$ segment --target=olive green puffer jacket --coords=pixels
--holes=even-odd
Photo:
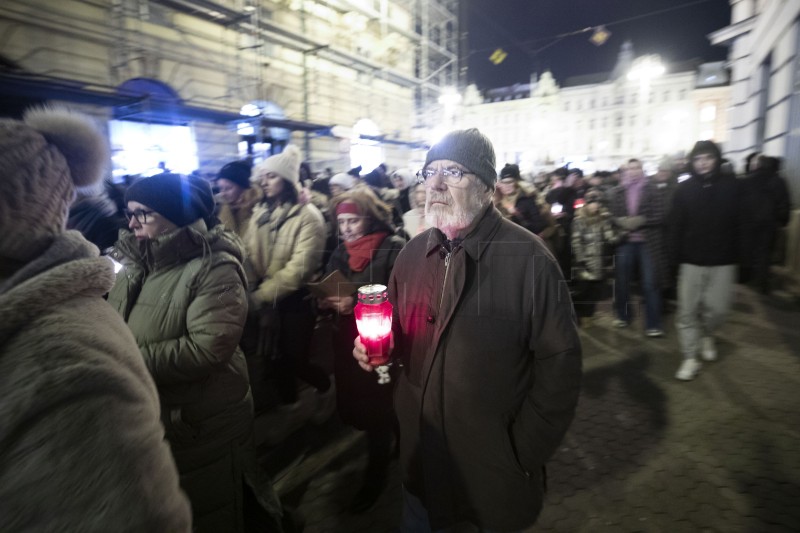
[[[245,359],[238,346],[247,312],[244,272],[241,265],[243,249],[240,239],[220,226],[208,231],[202,219],[156,239],[138,242],[132,232],[122,231],[112,256],[124,265],[109,296],[109,301],[121,314],[130,327],[158,389],[166,435],[174,452],[205,446],[214,447],[248,433],[252,422],[251,403]]]

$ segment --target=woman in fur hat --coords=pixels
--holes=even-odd
[[[281,401],[287,405],[295,404],[298,398],[295,376],[313,386],[319,393],[326,393],[332,385],[325,371],[309,362],[312,335],[316,321],[306,285],[320,274],[327,230],[323,215],[311,202],[300,202],[299,170],[301,158],[299,148],[289,144],[282,153],[269,157],[255,167],[253,177],[264,193],[264,201],[254,209],[247,240],[248,258],[247,264],[251,311],[260,321],[259,335],[269,338],[267,342],[258,342],[260,352],[248,357],[267,358],[273,360],[277,388]],[[253,381],[264,379],[263,375],[250,375]]]
[[[103,298],[114,282],[113,264],[76,231],[64,231],[67,213],[77,188],[100,181],[110,159],[105,140],[87,117],[63,110],[37,109],[25,113],[24,121],[0,120],[0,399],[0,531],[153,531],[190,532],[191,516],[188,501],[179,488],[178,476],[159,418],[159,398],[131,331]]]
[[[166,173],[136,181],[125,191],[130,231],[123,230],[111,256],[124,265],[108,298],[129,325],[158,389],[163,423],[181,478],[181,485],[191,500],[195,532],[237,532],[243,529],[243,488],[246,461],[255,459],[252,446],[253,408],[244,355],[238,346],[247,312],[246,278],[242,265],[244,251],[240,239],[220,225],[213,226],[214,201],[209,183],[201,179]],[[246,481],[250,487],[262,486],[251,468]]]
[[[550,212],[549,205],[541,201],[535,188],[523,183],[518,165],[514,164],[506,164],[500,173],[494,198],[495,205],[505,217],[509,219],[545,240],[552,252],[555,248],[551,242],[556,233],[556,223]]]

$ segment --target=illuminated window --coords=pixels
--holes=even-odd
[[[700,115],[700,120],[703,122],[710,122],[716,119],[716,106],[712,104],[706,104],[701,108]]]
[[[147,176],[161,172],[165,169],[178,173],[189,174],[199,168],[197,146],[190,126],[151,124],[118,120],[113,120],[108,123],[112,152],[113,174],[116,179],[125,175],[142,175]]]

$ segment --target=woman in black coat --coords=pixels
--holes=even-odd
[[[369,449],[369,459],[363,484],[351,506],[353,512],[365,511],[375,503],[385,483],[393,438],[394,416],[392,405],[392,386],[378,383],[375,374],[364,372],[352,356],[353,342],[358,334],[353,310],[357,301],[355,292],[320,299],[319,308],[335,312],[335,326],[333,336],[334,366],[338,412],[344,422],[360,430],[366,431]],[[357,188],[334,198],[330,210],[336,217],[341,244],[334,250],[326,267],[326,275],[338,270],[350,281],[361,285],[376,284],[386,285],[396,258],[405,243],[402,238],[394,234],[391,223],[391,208],[380,200],[368,188]]]

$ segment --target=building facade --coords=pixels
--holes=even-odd
[[[749,153],[758,152],[782,158],[784,162],[783,175],[787,180],[795,209],[787,231],[786,266],[795,280],[800,279],[800,213],[797,209],[800,201],[800,0],[731,0],[731,24],[710,35],[711,43],[729,47],[729,64],[732,75],[732,104],[730,108],[730,142],[726,147],[726,155],[733,160],[743,160]]]
[[[315,169],[330,167],[337,172],[356,164],[375,165],[383,160],[396,166],[408,164],[414,134],[442,87],[457,84],[459,47],[458,5],[457,1],[324,0],[7,0],[0,9],[0,90],[2,114],[18,115],[25,106],[45,101],[64,101],[107,121],[118,167],[131,160],[170,158],[171,144],[194,144],[196,167],[211,172],[248,149],[257,157],[278,150],[289,141],[300,145]],[[169,163],[164,164],[185,172],[191,162]],[[132,156],[126,142],[146,155]]]
[[[466,91],[460,125],[474,125],[484,130],[495,143],[499,161],[519,163],[527,171],[569,164],[588,170],[606,170],[615,168],[628,159],[636,157],[654,167],[663,156],[686,153],[696,139],[712,139],[725,146],[728,133],[727,114],[730,98],[728,75],[722,63],[661,65],[657,58],[649,56],[635,57],[631,43],[624,43],[616,66],[613,72],[567,79],[561,87],[547,71],[527,84],[491,90],[480,96],[474,87]]]

